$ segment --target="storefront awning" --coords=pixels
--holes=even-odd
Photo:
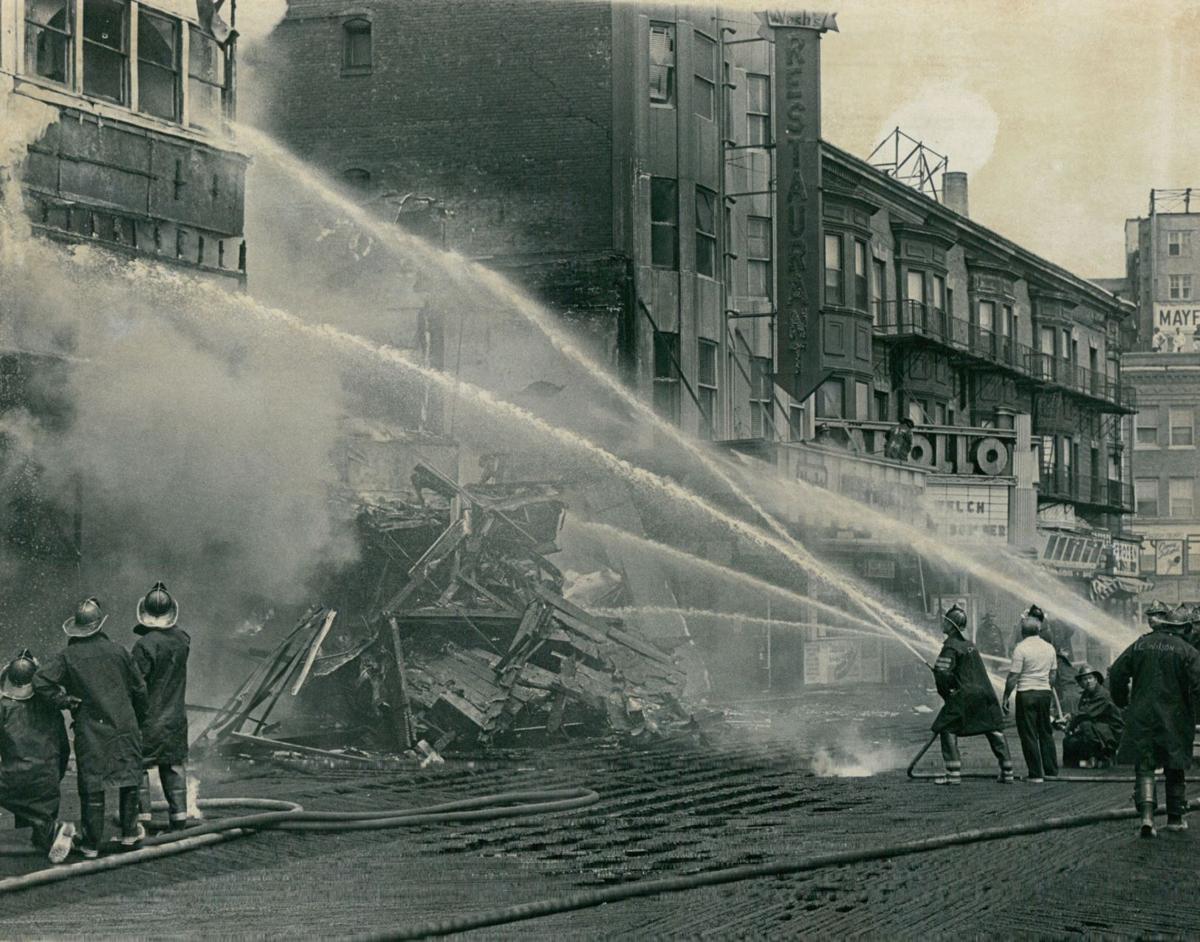
[[[1091,593],[1095,599],[1100,600],[1123,596],[1135,596],[1154,588],[1154,583],[1148,580],[1132,577],[1099,575],[1092,578],[1091,583]]]

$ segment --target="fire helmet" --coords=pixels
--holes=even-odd
[[[946,631],[952,628],[962,631],[966,628],[967,622],[967,617],[966,613],[960,604],[956,603],[943,614],[943,630]]]
[[[1035,619],[1041,622],[1044,622],[1046,617],[1044,612],[1040,607],[1032,603],[1024,614],[1027,617]]]
[[[107,618],[100,605],[99,601],[94,595],[80,603],[73,617],[66,620],[63,624],[63,630],[68,636],[78,638],[88,637],[99,632]]]
[[[27,700],[33,695],[32,680],[38,669],[38,663],[26,648],[4,668],[3,681],[0,685],[0,693],[11,699],[18,700]]]
[[[178,620],[178,604],[168,592],[163,582],[158,581],[137,605],[137,618],[139,625],[149,628],[158,628],[163,629],[173,627]]]

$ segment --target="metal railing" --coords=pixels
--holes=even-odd
[[[1088,477],[1066,472],[1061,468],[1049,470],[1042,468],[1038,493],[1044,498],[1087,504],[1127,513],[1133,511],[1133,489],[1130,483],[1096,476]]]
[[[1061,358],[1040,352],[1005,335],[966,320],[954,317],[947,312],[924,302],[903,300],[876,304],[873,309],[875,334],[886,337],[922,337],[1019,374],[1131,410],[1137,408],[1134,389],[1111,379],[1105,374],[1072,364]]]

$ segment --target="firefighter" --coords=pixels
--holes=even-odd
[[[1124,724],[1121,711],[1114,703],[1104,685],[1102,673],[1085,663],[1078,668],[1076,681],[1083,691],[1074,713],[1067,718],[1066,733],[1063,743],[1063,765],[1083,768],[1105,767],[1115,752]]]
[[[913,439],[915,424],[912,419],[905,417],[900,420],[897,426],[890,430],[885,437],[884,453],[886,458],[901,462],[907,462],[913,447]]]
[[[1119,656],[1109,672],[1111,695],[1117,706],[1124,708],[1125,727],[1116,756],[1120,763],[1134,763],[1136,779],[1134,803],[1141,816],[1140,833],[1144,838],[1157,836],[1153,818],[1156,807],[1155,768],[1165,769],[1167,828],[1173,831],[1186,831],[1186,770],[1191,767],[1196,711],[1200,706],[1200,653],[1179,635],[1184,625],[1160,603],[1155,603],[1147,611],[1151,632],[1140,637]]]
[[[107,618],[95,596],[79,604],[74,616],[65,621],[62,628],[69,639],[66,648],[39,670],[34,679],[34,689],[60,708],[74,707],[74,742],[81,809],[81,854],[89,859],[99,856],[105,820],[105,787],[119,789],[120,849],[131,849],[139,845],[145,832],[138,820],[138,789],[142,774],[140,725],[146,713],[147,700],[145,684],[128,651],[111,641],[101,630]]]
[[[939,735],[946,773],[935,780],[938,784],[961,785],[961,759],[957,739],[961,736],[985,735],[1000,767],[999,782],[1013,783],[1013,767],[1007,743],[1003,732],[1003,715],[979,651],[963,634],[967,621],[966,612],[956,603],[943,616],[943,629],[947,639],[933,667],[938,692],[946,702],[930,728]]]
[[[5,669],[0,686],[0,804],[14,815],[19,824],[32,826],[32,843],[55,864],[62,863],[70,852],[75,829],[72,824],[58,820],[61,781],[66,771],[70,748],[62,712],[51,703],[34,695],[32,682],[39,666],[29,651],[23,651]]]
[[[185,706],[185,697],[190,640],[188,634],[177,626],[179,607],[162,582],[157,582],[137,606],[137,623],[133,630],[139,637],[132,650],[133,660],[146,686],[148,701],[147,713],[142,724],[142,757],[145,770],[142,778],[140,820],[147,823],[151,816],[149,769],[156,769],[166,797],[171,830],[182,830],[187,822],[186,762],[188,755],[188,727]]]

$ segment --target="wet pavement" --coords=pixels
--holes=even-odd
[[[517,788],[587,785],[602,795],[594,806],[542,818],[346,834],[265,833],[162,861],[4,897],[7,936],[181,936],[266,937],[363,934],[597,887],[811,854],[889,844],[942,834],[1128,805],[1130,786],[1124,783],[1007,785],[975,778],[956,790],[908,780],[901,769],[928,737],[927,691],[873,697],[870,711],[843,694],[740,706],[710,744],[683,743],[632,750],[610,742],[514,750],[423,771],[358,773],[243,764],[207,772],[205,795],[284,796],[315,810],[408,807]],[[1197,835],[1164,835],[1155,841],[1139,841],[1129,820],[899,858],[623,902],[474,933],[480,937],[943,937],[948,936],[1125,937],[1200,934],[1200,904],[1192,887]],[[983,740],[965,740],[967,768],[990,772],[994,763]],[[33,867],[36,860],[5,857],[6,872]],[[4,834],[3,847],[17,848],[20,831]],[[937,769],[935,748],[921,766]]]

